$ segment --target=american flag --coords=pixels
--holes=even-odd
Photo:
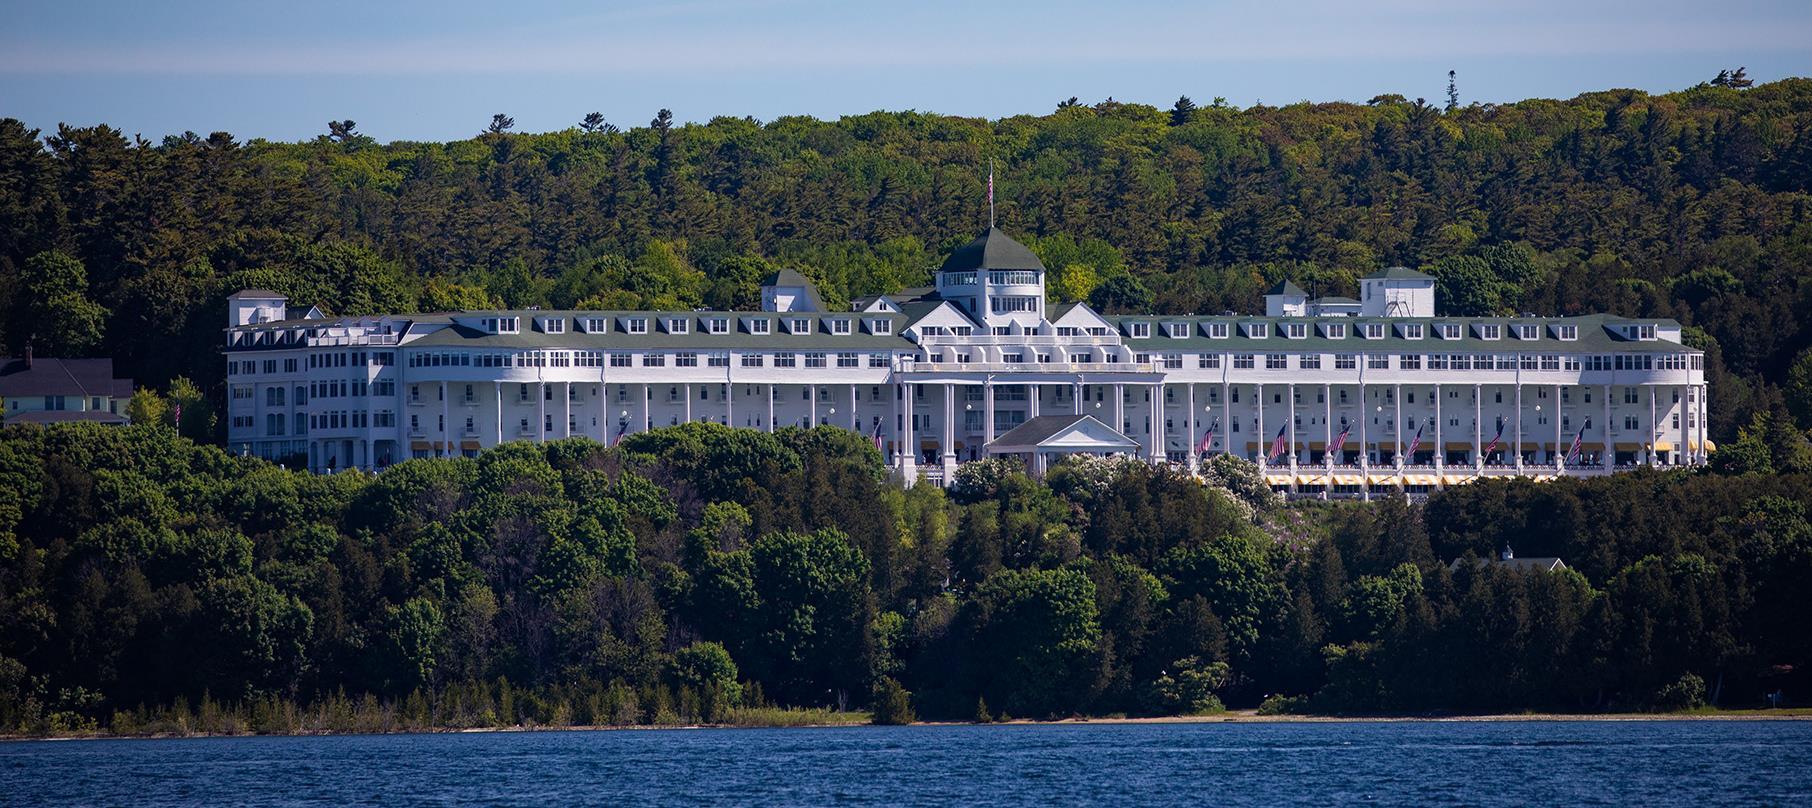
[[[881,420],[877,417],[874,421],[874,425],[871,435],[875,447],[879,450],[883,450],[882,427]]]
[[[1288,425],[1288,423],[1280,428],[1272,444],[1269,452],[1267,456],[1267,460],[1274,460],[1285,451],[1285,436]]]
[[[1482,457],[1489,457],[1499,444],[1504,430],[1505,425],[1503,420],[1500,416],[1497,421],[1496,433],[1482,453]]]
[[[626,419],[619,419],[619,427],[612,441],[613,445],[620,442],[626,431],[628,426],[628,423]]]
[[[1328,448],[1329,452],[1337,452],[1343,449],[1351,430],[1351,423],[1343,421],[1343,428],[1341,432],[1338,436]]]
[[[1206,452],[1212,445],[1214,435],[1218,427],[1218,419],[1212,424],[1211,424],[1203,435],[1196,448],[1197,455]]]
[[[1565,458],[1564,463],[1570,465],[1577,461],[1582,445],[1583,436],[1586,430],[1590,428],[1591,423],[1588,417],[1577,434]]]
[[[1412,462],[1421,441],[1424,429],[1426,424],[1419,425],[1405,456]]]

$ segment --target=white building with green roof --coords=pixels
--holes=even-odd
[[[1278,490],[1328,496],[1365,496],[1385,490],[1416,493],[1488,476],[1598,475],[1637,466],[1703,464],[1708,451],[1703,353],[1684,345],[1677,321],[1595,315],[1564,317],[1442,317],[1435,311],[1434,278],[1398,266],[1361,279],[1361,299],[1310,298],[1287,280],[1271,290],[1265,315],[1101,315],[1084,304],[1047,304],[1045,268],[1030,250],[993,228],[951,254],[931,287],[859,298],[849,311],[826,311],[811,281],[789,269],[766,279],[761,311],[472,311],[332,317],[315,308],[297,314],[273,291],[249,290],[230,299],[226,346],[230,448],[275,459],[302,458],[311,469],[380,468],[411,457],[471,455],[505,441],[589,437],[606,443],[658,426],[705,420],[757,430],[832,424],[870,436],[905,482],[945,483],[960,463],[996,455],[1022,458],[1036,472],[1063,453],[1131,454],[1193,470],[1209,455],[1228,453],[1255,460]],[[999,440],[1034,418],[1089,415],[1049,434],[1021,429],[1009,444]]]

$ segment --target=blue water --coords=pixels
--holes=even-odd
[[[622,731],[0,743],[0,804],[132,805],[769,804],[1275,804],[1280,802],[1619,805],[1812,804],[1812,721],[1534,722],[980,726],[766,730]]]

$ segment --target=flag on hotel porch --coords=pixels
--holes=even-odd
[[[1211,447],[1213,443],[1213,438],[1218,426],[1218,418],[1214,423],[1209,426],[1198,443],[1195,450],[1198,455],[1207,452]]]
[[[1267,456],[1267,461],[1275,460],[1279,456],[1285,451],[1285,437],[1288,424],[1283,425],[1285,426],[1280,427]]]
[[[1409,462],[1414,462],[1415,453],[1419,447],[1426,424],[1425,422],[1419,426],[1406,453]]]
[[[1501,440],[1505,425],[1503,420],[1500,416],[1497,420],[1496,433],[1482,453],[1482,457],[1488,458],[1498,446]]]
[[[1341,432],[1334,441],[1326,450],[1330,452],[1338,452],[1342,450],[1347,440],[1351,430],[1351,422],[1343,422]]]
[[[872,440],[877,450],[883,450],[882,425],[878,416],[874,421],[874,426],[871,435]]]
[[[619,427],[610,445],[618,444],[626,432],[628,425],[627,419],[619,419]]]
[[[1567,465],[1571,465],[1575,463],[1579,456],[1585,431],[1590,428],[1591,422],[1589,416],[1577,434],[1563,462]]]

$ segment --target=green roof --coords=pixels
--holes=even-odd
[[[464,319],[511,315],[521,319],[522,331],[512,334],[494,334],[455,323],[405,343],[404,347],[453,347],[487,349],[542,348],[564,348],[612,350],[678,349],[701,350],[744,348],[819,350],[916,350],[916,345],[898,334],[910,321],[905,315],[893,313],[820,312],[634,311],[513,310],[465,312],[457,316]],[[565,333],[551,334],[535,330],[529,318],[559,316],[570,323]],[[609,331],[602,333],[579,332],[571,323],[576,318],[609,318]],[[780,320],[801,318],[815,320],[811,334],[789,334],[781,328]],[[623,331],[619,319],[626,317],[642,317],[650,319],[647,333],[634,334]],[[748,318],[765,318],[774,322],[768,335],[748,333],[746,325]],[[703,321],[715,318],[730,319],[730,332],[722,334],[708,333]],[[687,334],[666,332],[663,321],[673,317],[689,318]],[[851,333],[844,335],[830,334],[826,321],[845,318],[851,321]],[[870,320],[887,320],[893,334],[870,334],[864,325]]]
[[[1454,317],[1411,318],[1393,317],[1308,317],[1115,315],[1106,317],[1133,350],[1143,352],[1370,353],[1700,353],[1697,349],[1664,340],[1628,340],[1610,329],[1636,322],[1678,327],[1675,321],[1663,319],[1636,320],[1608,315],[1591,315],[1551,318]],[[1507,326],[1531,323],[1542,326],[1540,339],[1527,341],[1516,338]],[[1505,326],[1499,340],[1477,338],[1473,325],[1494,324]],[[1434,333],[1436,324],[1457,324],[1463,326],[1460,339],[1442,339]],[[1307,323],[1309,335],[1301,339],[1283,336],[1280,326],[1286,323]],[[1372,323],[1386,324],[1385,337],[1370,340],[1358,335],[1362,325]],[[1556,339],[1549,327],[1557,324],[1578,326],[1577,340]],[[1202,323],[1228,323],[1227,338],[1210,338],[1203,333]],[[1422,323],[1424,336],[1420,340],[1402,337],[1397,325]],[[1150,338],[1130,338],[1128,324],[1136,322],[1152,323]],[[1333,340],[1322,335],[1322,325],[1347,324],[1347,337]],[[1269,323],[1267,338],[1246,337],[1243,324]],[[1164,323],[1189,323],[1188,337],[1171,337],[1163,329]]]
[[[941,267],[939,272],[991,270],[1045,270],[1044,265],[1031,250],[992,226],[977,238],[953,251]]]
[[[1364,277],[1364,280],[1386,279],[1391,280],[1419,280],[1430,281],[1434,280],[1433,276],[1405,267],[1397,266],[1384,269]]]

